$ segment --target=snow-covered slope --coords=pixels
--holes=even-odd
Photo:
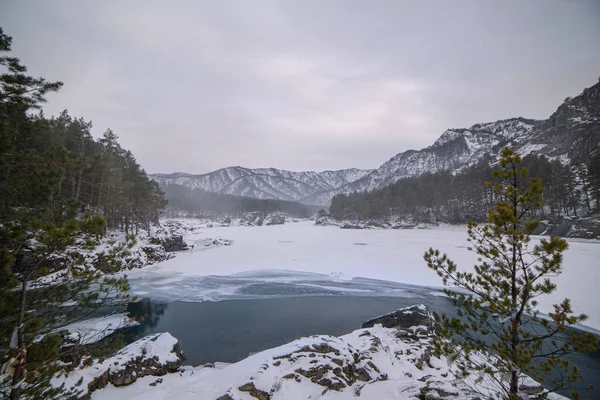
[[[351,169],[338,171],[312,172],[293,172],[274,169],[248,169],[240,167],[232,167],[201,175],[191,175],[182,173],[150,175],[160,183],[173,183],[215,192],[262,198],[299,201],[304,203],[327,206],[335,194],[356,192],[377,189],[406,177],[417,176],[423,173],[444,170],[456,171],[485,159],[495,160],[502,147],[510,145],[516,148],[521,155],[540,154],[560,160],[565,163],[580,163],[600,147],[600,82],[573,98],[567,98],[549,118],[543,121],[521,118],[515,118],[473,125],[469,128],[450,129],[445,131],[432,145],[420,150],[409,150],[396,155],[375,170],[365,170]]]
[[[434,144],[421,150],[411,150],[400,153],[364,177],[339,188],[318,193],[302,201],[313,204],[328,204],[336,194],[357,192],[376,189],[410,176],[417,176],[425,172],[434,172],[442,170],[457,171],[489,156],[491,161],[495,160],[502,147],[509,145],[515,148],[521,155],[534,154],[547,156],[553,159],[558,159],[567,164],[584,162],[590,154],[599,151],[600,145],[600,82],[573,98],[567,98],[549,118],[543,121],[520,118],[516,118],[487,123],[477,124],[467,129],[447,129]]]
[[[222,169],[210,173],[199,175],[193,175],[184,173],[162,174],[151,174],[151,178],[162,184],[176,184],[212,192],[265,199],[273,199],[299,201],[317,193],[335,189],[361,178],[371,172],[370,170],[349,169],[336,171],[312,172],[294,172],[272,168],[250,169],[236,166]]]
[[[476,124],[467,129],[447,129],[434,144],[421,150],[409,150],[398,154],[373,171],[362,178],[340,188],[316,194],[304,201],[314,204],[329,204],[333,196],[340,193],[349,193],[377,189],[403,178],[419,175],[426,172],[435,172],[443,170],[457,170],[463,167],[473,165],[487,154],[494,153],[511,140],[527,136],[542,122],[520,118],[515,118],[491,123]]]
[[[541,154],[558,159],[567,164],[585,162],[587,157],[593,153],[599,151],[600,139],[600,82],[595,85],[586,89],[579,95],[573,98],[567,98],[549,118],[529,135],[518,140],[516,146],[521,154]]]

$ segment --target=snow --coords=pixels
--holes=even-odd
[[[315,226],[310,221],[291,224],[255,227],[222,227],[199,229],[183,238],[189,242],[200,242],[206,238],[227,239],[234,243],[229,246],[211,247],[180,253],[175,258],[140,269],[128,271],[133,294],[172,300],[197,301],[227,298],[248,283],[241,278],[251,278],[255,282],[286,284],[306,280],[309,285],[333,286],[341,292],[350,294],[359,290],[369,290],[371,295],[401,295],[401,288],[388,284],[389,281],[435,288],[442,285],[438,276],[424,264],[423,254],[430,246],[448,254],[463,270],[472,270],[477,255],[465,249],[468,245],[466,228],[446,226],[442,228],[406,230],[356,230],[325,226]],[[541,313],[552,311],[552,305],[570,297],[574,311],[588,314],[590,318],[585,324],[600,331],[600,295],[595,287],[600,280],[600,242],[591,240],[568,240],[569,248],[564,255],[563,274],[552,279],[559,287],[552,295],[539,298]],[[378,279],[386,282],[360,280],[356,278]],[[356,246],[359,242],[367,245]]]
[[[160,383],[153,377],[143,377],[130,386],[120,387],[109,386],[92,394],[92,400],[128,399],[132,400],[175,399],[215,399],[227,394],[234,400],[252,399],[248,393],[238,389],[249,382],[256,388],[269,393],[272,400],[341,399],[363,398],[368,399],[416,399],[424,388],[436,388],[448,393],[457,393],[452,398],[469,399],[480,398],[462,381],[454,378],[455,367],[451,367],[444,357],[438,358],[430,354],[432,336],[422,331],[416,339],[398,340],[398,330],[377,325],[372,328],[360,329],[340,337],[318,335],[302,338],[287,344],[255,354],[237,363],[212,368],[204,366],[188,368],[177,374],[170,374],[162,377]],[[301,373],[312,369],[326,369],[321,379],[343,383],[338,390],[328,389]],[[369,379],[350,382],[344,378],[348,376],[346,366],[352,366],[354,371],[361,369],[367,373]],[[493,382],[488,377],[481,387],[493,387]],[[325,350],[314,351],[325,346]]]
[[[257,198],[301,201],[308,196],[327,190],[332,190],[359,179],[372,171],[370,170],[351,169],[335,171],[325,171],[318,173],[310,171],[304,172],[295,172],[270,168],[251,169],[240,167],[230,167],[200,175],[193,175],[181,173],[167,174],[150,174],[151,178],[162,184],[176,184],[218,193],[248,196]]]
[[[344,399],[355,397],[354,387],[343,388],[340,392],[328,391],[326,396],[322,395],[324,388],[303,377],[300,382],[281,378],[299,368],[307,370],[313,367],[309,362],[315,359],[308,357],[289,360],[285,358],[276,358],[300,351],[305,346],[310,347],[324,343],[338,350],[340,354],[336,358],[345,362],[353,361],[352,352],[366,353],[382,374],[386,374],[396,388],[384,384],[379,387],[379,382],[369,385],[360,396],[366,398],[405,399],[410,395],[418,393],[418,385],[415,380],[433,374],[439,376],[446,371],[433,368],[417,369],[408,357],[399,360],[395,359],[395,354],[400,351],[404,353],[411,348],[410,344],[395,339],[395,329],[386,329],[379,325],[373,328],[355,331],[339,338],[321,335],[300,339],[285,345],[258,353],[237,363],[228,365],[220,369],[200,367],[186,370],[182,375],[173,374],[163,377],[163,383],[151,388],[147,385],[156,379],[147,377],[128,387],[118,388],[111,386],[93,393],[92,400],[111,400],[125,398],[133,400],[174,398],[181,399],[194,399],[198,398],[215,399],[227,393],[235,399],[253,399],[236,388],[248,382],[253,382],[256,387],[268,392],[272,389],[276,389],[270,399],[303,400],[311,398]],[[373,336],[381,340],[382,351],[370,354],[369,349],[372,345]],[[324,357],[317,365],[328,365],[334,368],[339,366]],[[275,360],[282,361],[278,367],[272,367]],[[366,332],[370,332],[371,336],[360,336]],[[406,389],[403,394],[399,390],[402,386]],[[265,365],[272,366],[264,370]],[[390,389],[395,395],[390,396]]]
[[[119,350],[116,355],[101,362],[98,360],[94,361],[90,367],[79,367],[69,372],[65,371],[52,379],[51,384],[56,387],[60,387],[64,383],[65,387],[86,388],[90,382],[104,374],[108,371],[111,373],[122,370],[130,365],[133,360],[140,359],[149,360],[154,358],[161,363],[174,362],[178,361],[178,355],[172,351],[178,340],[168,333],[160,333],[143,338]]]
[[[94,343],[102,339],[118,330],[139,325],[139,322],[132,320],[125,314],[114,314],[110,315],[81,321],[70,324],[59,329],[60,330],[68,330],[70,338],[84,345]]]

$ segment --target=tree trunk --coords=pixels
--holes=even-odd
[[[20,382],[25,378],[25,367],[27,360],[27,354],[24,337],[24,329],[23,322],[24,322],[26,298],[27,284],[27,280],[24,280],[21,288],[19,309],[17,331],[17,336],[16,363],[12,381],[12,386],[10,396],[10,400],[19,400],[21,397],[21,393]]]
[[[81,187],[82,181],[82,175],[83,169],[82,167],[79,171],[77,187],[75,194],[75,200],[79,200]]]
[[[100,206],[101,202],[103,185],[104,179],[104,170],[101,175],[101,180],[99,188],[98,198],[97,205],[98,210],[100,210]]]
[[[518,228],[517,222],[518,218],[518,185],[519,185],[516,167],[517,166],[513,165],[513,185],[515,190],[512,195],[512,199],[513,216],[514,220],[512,226],[513,232],[511,236],[512,240],[511,247],[512,252],[511,267],[511,315],[516,312],[517,298],[517,288],[516,284],[517,274],[517,253],[516,232]],[[511,336],[511,351],[510,360],[514,364],[517,359],[517,351],[519,339],[518,336],[518,325],[519,323],[516,314],[511,318],[511,328],[510,332]],[[513,364],[511,374],[510,393],[515,395],[518,391],[518,383],[519,377]]]
[[[62,187],[63,179],[65,178],[61,178],[58,185],[58,191],[57,189],[58,195],[58,197],[61,198],[62,192]]]

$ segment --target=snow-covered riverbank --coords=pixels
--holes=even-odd
[[[147,376],[126,387],[116,387],[111,384],[91,395],[93,400],[136,399],[175,399],[264,400],[349,399],[359,397],[367,399],[478,399],[482,396],[495,398],[498,388],[491,379],[479,379],[478,374],[461,380],[454,377],[455,365],[444,357],[437,357],[432,346],[433,332],[433,320],[424,306],[413,306],[369,321],[360,329],[339,337],[320,335],[302,338],[281,346],[257,353],[237,363],[186,367],[180,373],[167,375],[158,379],[154,376]],[[531,394],[540,393],[542,387],[525,377],[523,390]],[[159,357],[172,357],[170,344]],[[83,372],[76,371],[69,379],[76,380]],[[550,395],[550,399],[563,399],[557,395]]]

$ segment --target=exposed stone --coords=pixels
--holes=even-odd
[[[238,390],[239,390],[243,392],[248,392],[249,395],[259,400],[270,400],[270,396],[267,392],[260,390],[255,387],[254,383],[250,382],[239,387]]]
[[[123,364],[113,362],[109,359],[99,365],[106,365],[106,370],[88,383],[87,388],[87,392],[79,395],[78,399],[88,399],[93,391],[103,388],[110,383],[115,386],[123,386],[128,385],[145,376],[161,376],[178,371],[184,358],[180,348],[179,342],[175,342],[171,351],[177,358],[173,361],[160,362],[158,356],[148,357],[143,351]],[[166,334],[157,334],[156,336],[144,338],[140,340],[150,344],[160,336]],[[155,381],[159,383],[162,381]]]
[[[341,229],[363,229],[367,228],[363,225],[361,225],[348,223],[341,226]]]
[[[270,214],[265,218],[264,223],[266,225],[281,225],[285,224],[286,220],[286,217],[282,214]]]
[[[148,261],[152,263],[160,262],[168,259],[165,249],[162,245],[152,244],[147,244],[149,245],[144,245],[140,247],[142,251],[146,254]]]
[[[265,214],[262,212],[255,211],[257,212],[250,212],[244,213],[240,221],[240,225],[245,226],[262,226],[265,218]]]
[[[183,236],[178,235],[175,235],[162,238],[151,237],[149,240],[150,244],[163,246],[164,250],[167,252],[183,251],[188,250],[188,246],[183,240]]]
[[[302,347],[300,350],[296,351],[296,353],[305,352],[314,352],[323,354],[330,353],[335,353],[339,354],[338,350],[334,348],[329,346],[328,344],[323,342],[317,345],[312,345],[312,347],[306,346]],[[310,357],[314,357],[314,354],[311,354]]]
[[[381,324],[383,327],[390,328],[397,328],[407,332],[416,332],[415,328],[422,327],[429,331],[433,331],[434,327],[434,323],[430,314],[424,306],[418,305],[397,310],[395,312],[384,315],[368,321],[363,324],[361,328],[370,328],[377,324]]]

